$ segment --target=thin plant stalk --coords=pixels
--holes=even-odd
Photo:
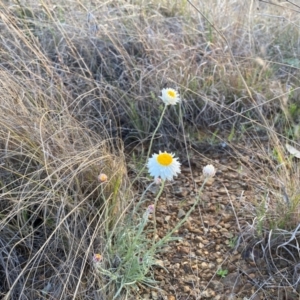
[[[157,126],[154,131],[151,138],[150,143],[147,154],[146,159],[147,162],[150,155],[151,152],[154,139],[155,136],[162,122],[162,120],[164,116],[168,105],[165,105],[159,120]],[[144,171],[146,167],[147,164],[145,164],[141,169],[140,171],[136,177],[132,182],[131,185],[133,185],[135,181],[139,178],[140,178],[140,176]]]
[[[147,161],[149,157],[151,152],[154,139],[155,136],[162,122],[162,120],[166,111],[168,105],[165,105],[163,111],[161,115],[158,123],[157,126],[154,131],[152,135],[152,137],[150,141],[150,145],[149,146],[147,155],[146,160]],[[145,168],[144,166],[143,170]]]
[[[160,188],[157,195],[156,196],[154,205],[153,216],[154,227],[153,238],[153,244],[155,244],[155,240],[157,231],[156,224],[156,212],[157,204],[158,200],[162,193],[165,185],[165,180],[162,180]]]

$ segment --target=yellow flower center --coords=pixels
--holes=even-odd
[[[167,166],[171,164],[173,160],[173,158],[171,154],[167,153],[161,153],[157,156],[157,160],[160,165]]]
[[[176,92],[172,90],[168,90],[168,92],[167,93],[169,97],[174,98],[176,97]]]

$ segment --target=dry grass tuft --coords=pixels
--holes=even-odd
[[[120,191],[124,190],[126,177],[122,146],[116,147],[117,139],[114,144],[103,127],[102,136],[98,135],[79,124],[70,114],[63,100],[65,96],[60,90],[52,88],[57,94],[47,95],[46,85],[39,85],[24,76],[12,75],[6,71],[0,71],[1,125],[0,136],[1,150],[0,171],[1,194],[1,216],[0,221],[1,235],[0,240],[2,252],[0,264],[1,292],[3,299],[34,299],[51,295],[55,298],[75,294],[81,299],[94,299],[94,294],[86,291],[85,285],[93,285],[93,289],[100,288],[92,269],[91,258],[94,252],[101,252],[105,245],[106,224],[110,222],[115,223],[126,206],[125,198],[120,198]],[[108,175],[109,181],[102,190],[96,176],[102,171]],[[105,209],[110,209],[109,213],[104,217]]]

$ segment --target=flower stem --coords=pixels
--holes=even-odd
[[[155,129],[152,135],[146,158],[146,162],[147,162],[149,157],[151,152],[154,139],[155,136],[162,122],[163,117],[166,111],[168,105],[165,105],[163,110],[156,128]],[[133,186],[133,185],[138,178],[140,178],[140,176],[144,171],[147,165],[147,163],[141,168],[141,169],[138,174],[132,182],[130,187]]]
[[[163,117],[167,108],[167,105],[165,105],[163,111],[161,115],[158,123],[157,126],[152,135],[152,137],[150,141],[150,145],[149,146],[147,155],[146,159],[147,161],[149,157],[151,152],[154,139],[155,136],[162,122]]]
[[[157,204],[158,200],[162,193],[164,188],[165,182],[165,180],[162,180],[161,185],[161,186],[157,195],[156,196],[154,205],[153,218],[154,225],[153,240],[153,245],[155,244],[155,240],[157,232],[156,221],[156,214]]]

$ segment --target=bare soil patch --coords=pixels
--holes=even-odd
[[[158,266],[154,271],[160,290],[140,288],[139,299],[165,299],[169,300],[206,299],[298,299],[299,295],[293,288],[277,282],[283,278],[281,276],[270,278],[269,266],[255,249],[251,247],[251,241],[243,240],[242,233],[251,223],[255,217],[250,208],[256,199],[255,188],[249,181],[247,168],[241,168],[240,161],[225,154],[217,154],[209,159],[200,158],[194,160],[193,177],[188,167],[183,167],[180,176],[173,182],[167,185],[164,192],[159,201],[156,214],[158,230],[158,239],[162,237],[177,224],[193,204],[197,193],[203,181],[202,174],[202,167],[212,163],[217,169],[217,174],[204,188],[199,205],[186,222],[174,236],[181,237],[179,241],[171,242],[157,257]],[[227,275],[222,278],[218,273],[220,269],[228,271]],[[154,198],[153,194],[149,193],[147,205],[151,204]],[[238,248],[237,243],[238,236],[240,239]]]

